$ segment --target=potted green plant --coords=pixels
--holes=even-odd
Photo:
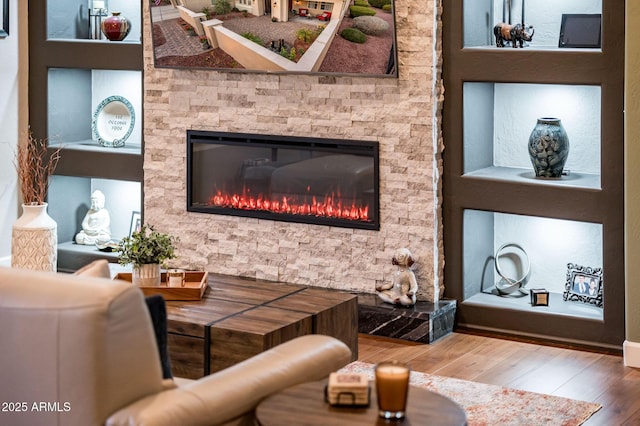
[[[160,270],[161,266],[166,267],[165,261],[176,257],[175,250],[175,245],[178,241],[177,237],[162,233],[156,231],[153,226],[145,224],[139,230],[132,232],[130,236],[123,238],[119,245],[118,253],[118,262],[122,265],[132,265],[133,269],[132,274],[132,282],[137,285],[142,286],[160,286],[161,276]]]

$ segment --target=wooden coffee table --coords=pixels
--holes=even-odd
[[[174,376],[178,377],[196,379],[231,366],[291,339],[307,334],[322,334],[335,337],[347,344],[352,352],[352,360],[357,359],[358,306],[356,295],[328,289],[234,277],[208,273],[208,287],[200,301],[167,301],[168,332],[169,352]]]
[[[406,418],[402,421],[386,421],[378,417],[377,401],[375,387],[372,382],[370,403],[368,407],[359,408],[345,407],[334,407],[325,402],[324,391],[327,380],[297,385],[265,398],[258,406],[256,410],[256,417],[259,425],[268,426],[297,425],[297,424],[325,426],[329,425],[342,426],[346,425],[350,426],[384,424],[421,425],[462,426],[466,425],[466,415],[464,411],[458,404],[446,397],[424,389],[411,386],[409,391],[406,414]]]

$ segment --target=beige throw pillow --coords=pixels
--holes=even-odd
[[[75,275],[83,276],[87,277],[104,278],[110,279],[111,277],[108,261],[105,259],[101,259],[92,262],[86,265],[80,269],[73,273]]]

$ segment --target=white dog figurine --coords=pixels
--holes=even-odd
[[[416,302],[416,295],[418,288],[417,282],[414,273],[410,268],[414,261],[411,253],[407,248],[402,248],[397,250],[395,255],[392,260],[393,264],[398,266],[398,270],[394,274],[392,282],[382,285],[376,286],[376,290],[380,298],[385,302],[393,304],[400,304],[406,306],[413,306]]]

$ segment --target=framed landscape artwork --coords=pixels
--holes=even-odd
[[[397,77],[396,39],[393,0],[355,0],[355,4],[345,0],[310,1],[306,0],[195,0],[189,2],[189,9],[172,0],[150,0],[155,67],[163,68],[190,68],[255,72],[333,74],[385,77]]]

